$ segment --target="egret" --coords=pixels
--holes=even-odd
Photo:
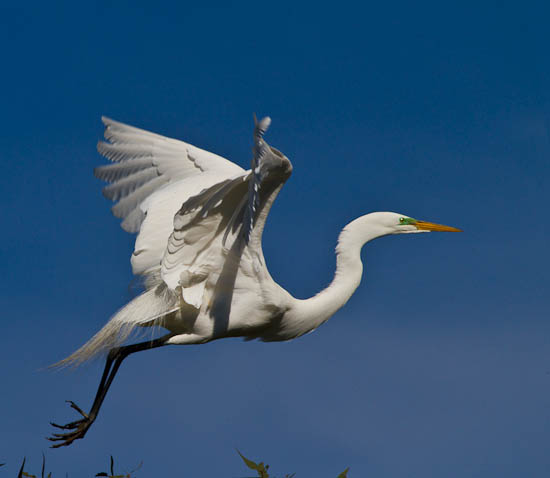
[[[122,362],[130,354],[167,345],[201,344],[227,337],[242,337],[246,340],[285,341],[299,337],[319,327],[346,303],[359,285],[363,269],[360,255],[363,244],[385,235],[460,230],[391,212],[375,212],[359,217],[344,227],[339,236],[336,248],[336,272],[331,283],[315,296],[304,300],[295,298],[273,280],[266,266],[262,249],[262,234],[268,213],[281,188],[292,172],[292,165],[287,157],[263,139],[271,121],[269,117],[255,122],[251,169],[246,171],[224,158],[186,143],[123,124],[104,117],[106,142],[98,142],[98,152],[113,162],[96,168],[94,172],[98,178],[109,183],[102,191],[105,196],[116,203],[112,209],[113,214],[122,220],[122,228],[131,233],[138,233],[131,259],[133,273],[144,278],[144,291],[115,314],[99,332],[80,348],[56,365],[78,365],[106,352],[105,366],[91,409],[87,414],[72,401],[67,402],[82,417],[65,425],[51,424],[64,431],[52,434],[53,447],[67,446],[84,436],[96,418],[107,393]],[[155,326],[165,330],[165,335],[125,346],[133,331]]]

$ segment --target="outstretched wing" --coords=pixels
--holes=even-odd
[[[265,118],[255,125],[252,169],[245,173],[219,182],[186,201],[174,217],[174,228],[162,261],[161,277],[171,289],[181,288],[182,297],[189,304],[199,308],[202,302],[204,289],[209,285],[227,293],[232,287],[238,269],[251,278],[255,275],[254,267],[264,262],[261,247],[261,237],[268,212],[280,189],[292,172],[292,166],[287,157],[264,142],[263,136],[269,125],[271,119]],[[251,260],[240,260],[244,255]]]
[[[115,202],[112,211],[115,216],[122,219],[122,228],[129,232],[138,232],[147,213],[146,199],[156,192],[178,181],[207,172],[214,172],[227,177],[244,172],[242,168],[222,157],[181,141],[169,138],[102,117],[105,128],[104,136],[108,142],[100,141],[97,146],[99,153],[111,160],[113,164],[97,167],[94,172],[97,177],[109,183],[103,190],[104,196]]]

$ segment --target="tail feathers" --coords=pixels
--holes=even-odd
[[[114,315],[105,326],[80,348],[64,359],[50,366],[52,368],[76,367],[84,363],[107,353],[110,349],[122,345],[139,326],[147,325],[178,309],[178,302],[172,292],[163,284],[142,294],[134,299]]]

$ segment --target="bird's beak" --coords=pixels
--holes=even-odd
[[[449,232],[462,232],[462,230],[454,227],[442,225],[424,221],[416,221],[415,225],[419,230]]]

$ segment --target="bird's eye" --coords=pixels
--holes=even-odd
[[[401,217],[399,221],[401,222],[399,223],[404,223],[405,222],[405,218]]]

